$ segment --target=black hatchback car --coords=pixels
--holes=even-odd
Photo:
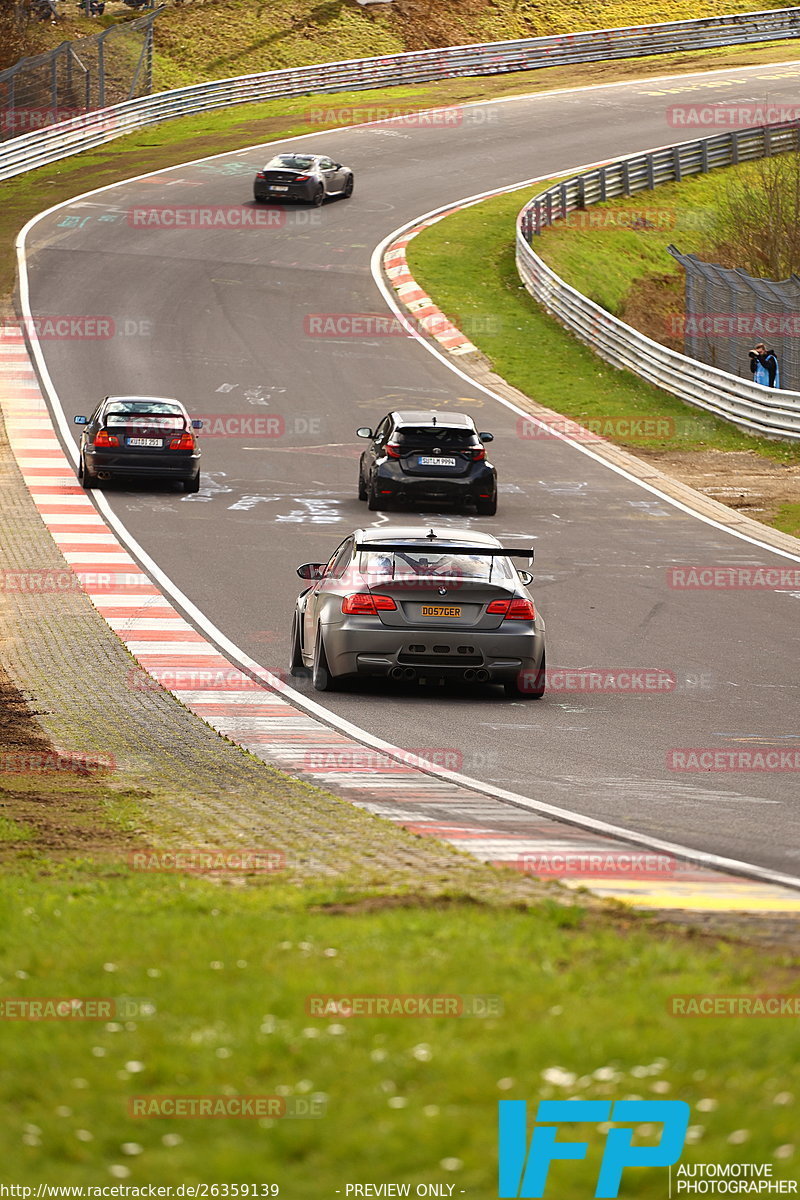
[[[361,454],[358,487],[359,499],[366,500],[370,510],[384,509],[394,502],[401,503],[452,504],[460,507],[474,506],[479,515],[494,515],[497,508],[497,484],[496,469],[486,458],[485,444],[493,440],[493,434],[478,432],[471,418],[464,414],[435,411],[396,411],[387,415],[374,431],[366,426],[357,430],[357,436],[370,440],[370,446]]]
[[[175,399],[138,396],[108,396],[103,399],[89,418],[80,414],[74,417],[74,423],[83,427],[79,451],[79,481],[84,488],[93,488],[101,482],[120,477],[151,477],[181,481],[186,492],[198,492],[200,485],[200,451],[197,445],[194,430],[202,428],[202,420],[192,420],[183,405]]]
[[[350,197],[354,187],[354,175],[352,170],[326,156],[299,152],[280,154],[272,158],[261,171],[257,172],[254,184],[254,198],[256,202],[267,201],[300,201],[320,206],[328,196]]]

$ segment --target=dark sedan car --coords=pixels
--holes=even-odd
[[[94,488],[98,483],[121,477],[139,477],[181,480],[185,492],[198,492],[200,484],[200,451],[197,446],[194,430],[202,428],[202,420],[192,420],[180,401],[166,398],[135,396],[108,396],[102,400],[90,417],[79,415],[74,418],[74,423],[83,427],[79,451],[79,480],[85,488]]]
[[[320,206],[328,196],[348,197],[352,195],[354,184],[353,170],[325,156],[298,152],[280,154],[272,158],[256,176],[254,183],[254,199],[258,202],[273,200],[301,201]]]
[[[315,689],[330,691],[346,678],[369,676],[429,684],[450,681],[471,684],[502,684],[510,698],[539,700],[545,691],[545,628],[526,586],[533,581],[530,574],[513,566],[512,558],[533,559],[533,549],[505,549],[495,537],[469,529],[383,526],[356,530],[334,552],[327,564],[310,562],[298,568],[298,575],[312,583],[297,599],[291,635],[290,674],[300,675],[310,668]]]
[[[386,508],[393,502],[437,504],[441,502],[463,506],[474,506],[479,515],[494,515],[497,508],[497,481],[495,467],[486,460],[485,444],[493,440],[493,434],[478,432],[471,418],[464,414],[429,411],[397,411],[387,415],[374,431],[366,426],[357,430],[357,436],[370,440],[370,445],[360,457],[358,495],[372,511]]]

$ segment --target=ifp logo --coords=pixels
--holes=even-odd
[[[579,1160],[586,1157],[588,1142],[555,1140],[561,1123],[645,1122],[663,1124],[661,1139],[656,1146],[634,1146],[632,1128],[609,1129],[594,1196],[598,1198],[615,1198],[618,1194],[625,1167],[665,1167],[676,1163],[683,1149],[690,1116],[689,1104],[682,1101],[593,1101],[540,1101],[529,1149],[527,1142],[527,1106],[525,1101],[499,1101],[499,1200],[543,1198],[551,1162],[559,1160]]]

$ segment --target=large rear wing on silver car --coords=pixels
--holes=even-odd
[[[532,561],[534,557],[534,548],[512,548],[454,545],[450,545],[437,541],[407,542],[367,542],[357,543],[354,548],[356,552],[368,551],[377,552],[396,552],[400,553],[429,552],[433,551],[450,555],[505,557],[527,558]]]

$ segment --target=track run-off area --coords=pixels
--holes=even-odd
[[[721,859],[752,865],[765,879],[800,882],[796,771],[675,769],[688,750],[789,751],[800,749],[798,662],[800,592],[783,589],[690,590],[674,586],[681,566],[791,566],[800,560],[704,520],[566,439],[525,437],[521,414],[411,338],[370,323],[333,326],[320,318],[389,313],[371,267],[377,247],[423,214],[473,196],[694,136],[670,123],[677,105],[793,103],[800,67],[777,64],[502,99],[463,107],[458,123],[374,123],[270,143],[270,150],[307,143],[355,169],[355,195],[317,209],[269,210],[269,222],[193,227],[140,216],[206,207],[253,212],[252,178],[269,154],[256,146],[105,187],[43,213],[20,236],[22,318],[96,317],[112,335],[30,339],[41,388],[68,456],[76,458],[72,419],[109,393],[175,396],[212,425],[203,442],[203,486],[196,496],[166,488],[111,486],[90,500],[73,482],[52,482],[65,552],[76,570],[109,567],[107,523],[182,619],[180,637],[164,636],[177,627],[140,619],[123,599],[115,626],[143,666],[168,683],[195,629],[238,667],[285,675],[297,564],[325,560],[353,527],[387,523],[395,514],[370,514],[356,498],[357,426],[374,425],[392,407],[466,411],[495,436],[490,456],[500,472],[500,505],[496,519],[436,513],[437,522],[472,525],[536,547],[533,593],[548,625],[548,667],[575,676],[656,672],[670,684],[650,692],[554,687],[539,703],[507,701],[501,691],[364,685],[321,697],[302,684],[292,699],[315,727],[329,732],[271,760],[301,770],[317,752],[317,776],[347,794],[348,774],[362,804],[502,862],[523,856],[548,812],[573,823],[547,826],[551,847],[592,847],[615,827],[654,849],[685,847],[710,868]],[[11,441],[35,498],[46,499],[46,473],[67,471],[32,379],[19,391]],[[368,748],[391,744],[455,773],[410,790],[382,781],[380,798],[366,796],[379,774],[342,749],[354,737]],[[245,744],[265,746],[264,708],[225,730]],[[209,721],[233,700],[223,693],[194,698]],[[677,890],[692,898],[710,877],[691,870]],[[639,889],[664,899],[664,879]]]

